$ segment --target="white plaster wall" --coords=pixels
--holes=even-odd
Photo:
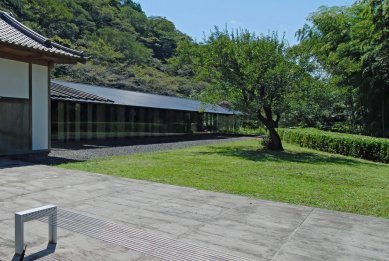
[[[48,101],[48,66],[32,65],[32,150],[45,150],[49,149],[49,127],[48,129],[49,122],[48,115],[49,117],[48,108],[49,110]]]
[[[29,90],[28,63],[21,62],[0,58],[0,97],[24,98],[27,99],[29,98]]]

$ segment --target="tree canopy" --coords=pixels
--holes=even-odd
[[[198,45],[184,44],[178,52],[180,58],[178,62],[188,64],[192,63],[192,70],[203,80],[209,82],[210,86],[205,93],[218,102],[224,101],[234,108],[244,113],[248,116],[262,123],[268,129],[270,139],[268,145],[269,149],[280,150],[284,149],[276,130],[281,117],[289,107],[288,94],[295,90],[301,81],[312,78],[302,67],[289,57],[287,45],[284,39],[274,34],[267,36],[257,36],[247,31],[240,31],[234,32],[220,31],[217,27],[204,44]]]
[[[362,0],[348,7],[323,7],[309,17],[307,24],[297,33],[301,41],[300,45],[305,47],[307,51],[313,56],[328,73],[338,86],[348,90],[345,94],[345,102],[347,106],[348,116],[352,132],[361,132],[365,134],[376,136],[389,137],[389,0]]]

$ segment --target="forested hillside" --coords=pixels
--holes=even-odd
[[[177,30],[172,22],[162,17],[147,17],[140,5],[130,0],[121,1],[117,0],[0,0],[0,9],[12,13],[14,17],[38,32],[66,46],[84,51],[90,58],[86,64],[80,64],[73,66],[56,66],[53,72],[53,77],[79,82],[104,85],[119,88],[182,96],[191,96],[195,92],[199,85],[192,82],[190,77],[180,76],[175,70],[170,68],[167,62],[174,54],[179,41],[189,37]]]

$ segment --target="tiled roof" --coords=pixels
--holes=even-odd
[[[59,55],[71,58],[84,60],[84,53],[63,46],[57,43],[52,42],[48,39],[25,26],[19,22],[6,12],[0,11],[0,42],[12,45],[31,49],[49,54]]]
[[[52,82],[51,85],[51,99],[54,100],[74,101],[81,102],[105,103],[114,103],[114,102],[108,99],[106,99],[102,97],[74,89],[74,88],[65,87],[65,86]]]
[[[182,98],[144,93],[117,89],[98,86],[90,85],[68,82],[53,80],[51,84],[51,96],[53,100],[62,100],[88,102],[96,102],[91,100],[81,100],[80,97],[79,92],[83,93],[83,97],[87,94],[107,100],[110,102],[104,102],[118,105],[142,107],[176,110],[214,113],[221,114],[240,114],[240,112],[227,109],[217,105],[208,104],[200,101]],[[59,97],[58,90],[67,90],[64,97]],[[101,103],[103,101],[96,101]]]

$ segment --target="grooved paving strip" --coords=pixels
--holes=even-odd
[[[226,261],[239,260],[243,261],[247,259],[196,245],[184,242],[171,238],[150,233],[139,229],[133,228],[94,218],[65,210],[59,209],[57,221],[58,227],[112,244],[165,260],[191,260],[195,261],[208,260],[220,260]],[[46,221],[48,218],[42,218],[41,221]]]

